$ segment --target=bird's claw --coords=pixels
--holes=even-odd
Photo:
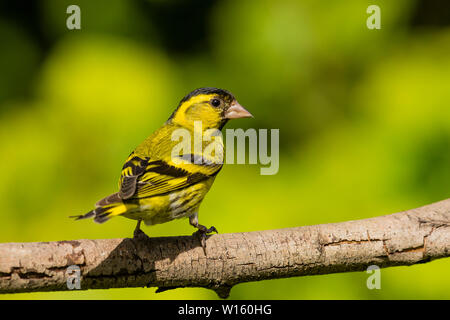
[[[210,227],[210,228],[206,230],[207,235],[208,234],[214,232],[218,234],[218,233],[217,229],[213,226]]]
[[[213,232],[218,233],[217,229],[213,226],[209,227],[211,228],[206,228],[206,227],[202,225],[198,225],[198,230],[193,233],[193,236],[195,236],[199,238],[201,245],[206,256],[206,239],[208,234]]]

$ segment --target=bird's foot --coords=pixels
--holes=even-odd
[[[138,220],[138,222],[133,234],[133,239],[140,240],[146,240],[150,238],[150,237],[143,232],[140,228],[140,223],[141,225],[142,220]]]
[[[206,227],[202,225],[199,225],[197,226],[198,230],[192,234],[194,235],[192,236],[196,236],[199,240],[206,256],[206,241],[207,235],[213,232],[218,233],[217,229],[213,226],[209,227],[211,228],[206,228]]]

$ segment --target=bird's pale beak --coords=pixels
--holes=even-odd
[[[236,101],[234,101],[229,108],[225,111],[224,116],[227,119],[231,119],[244,118],[253,117],[252,114],[243,107]]]

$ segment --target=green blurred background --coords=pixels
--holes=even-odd
[[[101,226],[89,221],[72,221],[68,216],[88,212],[101,197],[116,191],[121,166],[132,149],[165,121],[184,95],[197,87],[214,86],[229,89],[256,118],[235,121],[226,127],[280,129],[280,166],[278,175],[260,176],[259,165],[226,165],[200,208],[200,221],[206,225],[214,225],[223,233],[281,228],[367,218],[409,209],[447,198],[450,194],[450,24],[448,1],[328,1],[320,0],[298,1],[224,1],[152,0],[72,1],[3,1],[0,6],[0,157],[2,162],[0,242],[50,241],[89,238],[130,237],[136,222],[118,217]],[[231,292],[231,299],[450,299],[450,259],[441,259],[428,264],[382,269],[382,290],[367,290],[367,273],[360,272],[265,281],[237,285]],[[0,295],[0,299],[217,299],[214,292],[204,289],[179,289],[156,294],[152,288]],[[143,229],[152,236],[192,234],[193,230],[185,219]],[[67,30],[66,25],[66,7],[77,3],[81,9],[81,30]],[[381,30],[368,30],[366,7],[375,3],[381,7]]]

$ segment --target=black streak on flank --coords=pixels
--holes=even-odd
[[[148,171],[170,176],[177,178],[178,177],[186,177],[187,175],[187,183],[190,184],[196,183],[201,181],[210,177],[210,176],[201,173],[197,173],[191,174],[185,170],[183,169],[174,167],[169,165],[163,161],[160,160],[149,163],[155,165],[155,164],[159,165],[148,170]]]
[[[150,162],[149,165],[156,165],[156,166],[149,169],[148,168],[148,172],[153,172],[174,177],[183,177],[189,175],[189,174],[186,170],[179,168],[174,167],[169,165],[165,162],[161,160],[157,160],[157,161]]]

